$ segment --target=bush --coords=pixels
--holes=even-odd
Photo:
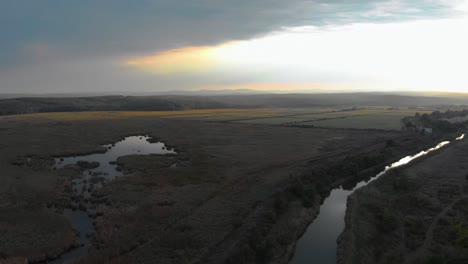
[[[386,209],[381,209],[380,211],[376,212],[376,219],[377,221],[376,226],[379,232],[384,233],[389,233],[397,229],[399,224],[398,219],[398,217],[388,208],[384,208]]]
[[[461,223],[457,225],[456,224],[455,230],[456,228],[456,240],[457,244],[464,248],[468,248],[468,228],[466,227]]]
[[[412,186],[412,184],[408,178],[407,176],[398,176],[393,179],[393,186],[394,190],[398,191],[402,191],[402,192],[411,190]]]
[[[444,259],[445,258],[439,257],[431,257],[424,263],[429,264],[444,264],[446,263]]]

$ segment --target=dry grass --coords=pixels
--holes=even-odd
[[[302,125],[311,125],[320,127],[335,128],[371,129],[396,130],[401,130],[401,119],[408,116],[414,116],[417,112],[422,114],[425,113],[430,113],[431,111],[402,110],[360,110],[358,111],[353,111],[349,112],[348,116],[344,116],[340,118],[324,120],[320,120],[300,123]]]
[[[364,110],[347,111],[327,112],[319,112],[307,114],[301,114],[278,117],[243,120],[237,121],[243,123],[263,124],[276,125],[294,124],[309,125],[315,125],[334,128],[375,128],[388,129],[392,130],[400,128],[400,119],[407,116],[414,116],[415,112],[424,113],[429,113],[432,111],[400,110],[369,110]]]
[[[259,109],[251,109],[247,110],[243,109],[211,109],[207,110],[197,110],[175,111],[136,111],[132,112],[122,111],[85,112],[71,112],[49,113],[41,113],[20,115],[8,117],[6,118],[37,119],[43,119],[61,121],[97,120],[120,119],[143,117],[177,118],[186,119],[203,119],[210,120],[210,117],[217,119],[224,117],[227,119],[252,118],[259,118],[279,115],[279,112],[275,110]]]
[[[23,115],[0,117],[2,119],[6,119],[11,118],[15,119],[38,120],[69,121],[73,121],[123,119],[145,117],[149,117],[173,119],[187,119],[205,121],[231,122],[242,123],[273,125],[312,125],[321,127],[338,128],[373,129],[400,130],[400,120],[404,117],[409,116],[413,116],[417,113],[431,113],[431,111],[419,110],[381,110],[377,109],[348,111],[330,111],[330,109],[303,109],[299,110],[291,109],[207,109],[205,110],[167,111],[113,111],[91,112],[71,112],[27,114]]]

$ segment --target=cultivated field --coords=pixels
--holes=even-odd
[[[210,109],[208,110],[197,110],[175,111],[106,111],[84,112],[69,112],[47,113],[28,114],[15,116],[5,116],[0,118],[7,119],[18,119],[42,119],[62,121],[83,120],[95,120],[118,119],[124,119],[140,117],[155,117],[168,118],[191,119],[205,119],[210,120],[210,118],[214,119],[227,119],[254,118],[273,117],[281,114],[281,110],[257,109],[252,110],[234,109]]]
[[[319,112],[318,113],[305,115],[295,115],[287,117],[264,118],[258,119],[254,119],[240,122],[263,124],[272,124],[294,126],[309,126],[314,127],[337,128],[366,129],[399,130],[401,129],[401,119],[407,116],[413,116],[417,113],[429,113],[432,111],[424,110],[351,110],[347,111]]]
[[[389,110],[375,109],[353,110],[346,110],[327,108],[307,108],[305,109],[219,109],[175,111],[109,112],[87,112],[65,113],[42,113],[0,117],[1,119],[6,120],[10,119],[37,120],[72,121],[87,120],[103,120],[154,117],[166,119],[185,119],[209,122],[225,122],[249,124],[316,127],[333,128],[370,129],[393,130],[401,130],[401,119],[407,116],[413,116],[417,113],[430,113],[433,111],[427,110]]]
[[[429,113],[432,111],[416,111],[384,110],[366,110],[364,111],[354,111],[347,113],[349,115],[335,118],[330,118],[308,122],[300,123],[303,125],[309,125],[318,127],[335,128],[369,129],[397,130],[401,130],[401,119],[408,116],[414,116],[415,113]]]

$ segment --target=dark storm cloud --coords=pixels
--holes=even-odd
[[[207,45],[230,40],[245,39],[287,26],[335,24],[365,21],[378,21],[411,19],[442,14],[446,9],[436,1],[421,0],[417,1],[361,1],[287,0],[110,0],[1,0],[0,5],[0,65],[12,67],[19,63],[53,57],[102,56],[143,53],[191,45]]]

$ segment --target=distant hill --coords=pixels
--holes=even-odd
[[[322,93],[318,94],[267,94],[245,95],[215,96],[208,97],[221,103],[237,107],[281,108],[320,107],[352,107],[356,106],[361,107],[379,106],[396,107],[421,107],[451,105],[463,105],[468,104],[468,97],[432,96],[410,95],[402,95],[390,93]]]
[[[100,97],[55,98],[22,98],[6,99],[0,100],[0,115],[22,114],[27,113],[50,112],[68,112],[91,111],[168,111],[198,109],[205,109],[222,108],[227,107],[223,104],[206,98],[190,98],[182,96],[178,96],[176,100],[160,96],[162,97],[138,97],[116,96],[102,96]]]
[[[458,105],[468,105],[468,96],[430,96],[404,95],[385,93],[331,93],[329,94],[231,94],[209,95],[169,95],[147,96],[105,96],[83,97],[50,97],[46,98],[40,97],[35,97],[0,99],[0,115],[6,115],[45,112],[67,112],[90,111],[169,111],[199,109],[232,108],[295,108],[318,107],[370,107],[374,106],[397,107],[422,107]]]

